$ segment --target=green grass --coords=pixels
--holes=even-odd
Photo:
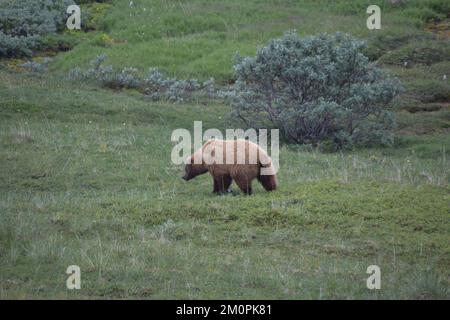
[[[302,36],[322,32],[347,32],[359,37],[372,39],[377,37],[377,32],[372,32],[366,28],[366,3],[355,1],[345,4],[358,9],[358,14],[350,15],[341,13],[342,5],[321,4],[315,1],[287,1],[273,0],[269,1],[253,0],[243,2],[236,0],[224,1],[212,0],[178,1],[159,1],[137,0],[131,8],[128,1],[116,1],[106,12],[103,29],[115,43],[104,46],[93,36],[72,50],[60,56],[54,66],[57,70],[66,71],[77,66],[84,66],[95,56],[102,53],[107,54],[112,64],[120,67],[131,66],[146,70],[150,66],[161,68],[170,74],[175,74],[181,77],[195,76],[204,80],[212,76],[221,81],[226,81],[233,77],[232,71],[233,57],[236,52],[246,55],[255,55],[256,48],[265,44],[269,39],[281,36],[286,30],[296,29]],[[425,34],[416,27],[417,23],[403,14],[401,9],[386,7],[387,12],[383,12],[383,32],[395,34],[399,36],[406,35],[408,39]]]
[[[447,55],[417,56],[415,46],[448,47],[425,30],[424,19],[442,17],[447,2],[438,0],[409,1],[407,7],[395,7],[382,0],[382,31],[369,31],[366,27],[368,1],[345,0],[339,1],[218,1],[214,0],[168,1],[135,0],[131,9],[128,1],[115,1],[110,5],[88,4],[90,33],[67,32],[54,37],[73,42],[73,50],[57,54],[47,74],[35,75],[16,72],[18,60],[0,61],[0,298],[132,298],[343,299],[449,299],[450,231],[450,149],[448,96],[449,84],[442,75],[450,75]],[[226,129],[236,127],[229,117],[230,107],[217,100],[203,99],[189,103],[152,102],[134,90],[114,91],[66,80],[67,71],[77,66],[83,68],[98,54],[107,53],[109,63],[117,67],[134,66],[143,71],[152,65],[180,78],[195,77],[205,80],[212,76],[225,84],[233,79],[232,61],[235,51],[251,56],[271,38],[293,28],[303,35],[341,31],[369,40],[368,55],[400,78],[407,91],[395,102],[398,126],[394,147],[360,149],[329,154],[291,145],[281,146],[280,189],[268,194],[255,182],[255,194],[246,198],[233,186],[233,193],[225,196],[213,196],[211,177],[204,175],[188,183],[181,179],[183,168],[170,162],[172,129],[181,128],[193,129],[193,121],[202,120],[204,128]],[[66,287],[66,267],[74,264],[81,267],[82,290],[69,291]],[[368,290],[366,268],[373,263],[381,267],[381,290]],[[404,59],[414,59],[413,63],[404,68]]]
[[[370,149],[347,153],[326,154],[283,146],[281,151],[280,190],[267,194],[258,184],[254,196],[246,197],[237,192],[227,196],[214,196],[211,192],[212,184],[209,177],[203,176],[189,183],[181,179],[183,169],[170,163],[170,132],[177,127],[192,128],[193,120],[204,120],[204,128],[212,127],[223,128],[227,107],[219,104],[177,105],[148,103],[138,94],[94,89],[50,77],[40,78],[1,72],[0,90],[1,100],[0,141],[0,207],[0,298],[261,298],[306,299],[349,298],[448,298],[449,230],[449,158],[450,142],[448,136],[430,136],[420,142],[419,138],[398,140],[398,148]],[[80,265],[82,272],[82,290],[70,291],[65,288],[66,268],[72,264]],[[366,268],[372,264],[380,265],[382,272],[382,290],[372,292],[366,288]]]

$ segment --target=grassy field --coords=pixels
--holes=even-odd
[[[372,32],[365,27],[365,1],[335,1],[325,8],[324,1],[136,1],[131,9],[127,0],[93,5],[101,8],[96,31],[71,36],[79,42],[72,50],[55,56],[48,73],[38,75],[16,71],[17,60],[1,61],[0,76],[0,298],[45,298],[248,299],[450,299],[450,272],[450,139],[449,82],[441,79],[443,74],[450,75],[450,62],[446,56],[430,63],[413,63],[405,68],[403,63],[412,45],[430,42],[445,53],[446,40],[436,39],[423,22],[419,5],[405,10],[383,5],[383,30]],[[183,169],[170,163],[171,133],[176,128],[192,129],[194,120],[202,120],[204,129],[235,127],[228,115],[231,108],[218,100],[184,103],[152,102],[133,90],[114,91],[68,80],[64,74],[75,66],[85,67],[97,54],[106,53],[112,65],[138,67],[141,71],[153,65],[181,78],[191,76],[206,79],[213,76],[223,84],[232,80],[232,59],[235,51],[253,55],[259,45],[293,27],[303,34],[340,30],[368,39],[374,58],[401,78],[407,90],[396,103],[399,126],[394,147],[361,149],[335,153],[324,153],[304,147],[283,144],[280,155],[279,190],[268,194],[256,183],[253,196],[243,196],[233,185],[234,193],[224,196],[213,196],[211,177],[204,175],[188,183],[181,179]],[[67,290],[65,270],[70,264],[81,267],[81,290]],[[367,266],[376,264],[381,267],[381,291],[366,288]]]
[[[388,1],[379,1],[380,5],[385,4],[387,10],[383,12],[383,32],[371,31],[366,27],[366,9],[371,1],[342,0],[338,1],[290,0],[250,0],[246,1],[232,0],[156,1],[136,0],[131,7],[128,1],[115,1],[113,6],[98,3],[91,11],[91,17],[104,13],[105,17],[94,25],[98,32],[83,36],[84,41],[70,51],[58,58],[54,65],[55,69],[67,71],[76,66],[85,65],[95,56],[103,53],[107,54],[112,64],[123,67],[131,66],[145,70],[151,66],[161,67],[165,72],[182,77],[194,76],[205,80],[212,76],[224,82],[233,77],[233,58],[236,52],[246,55],[253,55],[257,48],[265,44],[271,38],[278,37],[286,30],[295,29],[302,35],[341,31],[368,39],[373,39],[374,53],[385,49],[384,44],[393,49],[397,44],[417,43],[418,40],[424,41],[429,37],[423,27],[424,22],[414,16],[421,14],[387,5]]]

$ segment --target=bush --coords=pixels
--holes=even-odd
[[[28,71],[33,73],[40,74],[45,73],[48,69],[48,65],[51,60],[50,58],[45,58],[41,61],[43,62],[33,61],[28,61],[18,66]]]
[[[369,61],[361,52],[365,43],[338,32],[333,35],[324,34],[300,39],[295,32],[287,32],[283,38],[270,41],[268,45],[259,50],[256,57],[238,58],[234,67],[237,80],[230,95],[234,117],[243,121],[249,126],[255,128],[275,127],[280,129],[281,136],[288,141],[303,144],[331,143],[337,148],[358,144],[367,145],[377,143],[389,144],[393,141],[391,131],[395,123],[394,115],[389,111],[390,102],[402,89],[397,79],[391,77]]]
[[[4,0],[0,2],[0,56],[12,57],[23,56],[30,56],[33,50],[38,49],[41,44],[41,40],[43,36],[54,33],[63,27],[68,16],[66,10],[69,5],[74,4],[74,0]]]
[[[123,68],[118,74],[116,78],[117,87],[120,88],[129,88],[134,89],[138,88],[141,84],[141,80],[139,79],[138,70],[139,69],[129,67],[127,68]]]
[[[90,61],[91,68],[84,71],[79,68],[76,68],[70,71],[69,76],[71,79],[80,80],[85,80],[93,82],[98,82],[102,86],[109,87],[113,87],[114,80],[115,76],[115,72],[112,66],[106,65],[108,66],[103,65],[104,61],[107,59],[107,55],[98,55],[94,60]]]
[[[90,62],[91,67],[84,71],[79,68],[72,69],[69,75],[71,79],[88,81],[99,84],[104,87],[119,89],[123,88],[136,89],[143,93],[152,100],[158,100],[165,99],[170,101],[181,102],[186,100],[190,100],[195,93],[202,93],[212,97],[217,96],[215,88],[215,82],[212,78],[202,84],[195,79],[180,80],[175,78],[166,78],[158,68],[150,68],[147,77],[141,77],[138,69],[129,67],[117,70],[111,65],[104,65],[105,60],[107,59],[107,55],[100,55]]]
[[[148,75],[143,82],[143,89],[144,93],[154,100],[166,99],[170,101],[181,102],[185,100],[189,100],[196,91],[204,90],[209,94],[211,89],[210,82],[205,82],[204,84],[200,84],[196,79],[180,80],[173,78],[165,78],[163,74],[156,68],[150,68]]]
[[[12,36],[5,34],[0,30],[0,57],[10,57],[31,56],[33,52],[33,49],[37,48],[39,43],[39,36]]]

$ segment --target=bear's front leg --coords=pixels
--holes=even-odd
[[[228,192],[228,190],[232,182],[232,178],[229,176],[221,176],[217,177],[214,177],[214,185],[213,192],[216,193],[220,193],[220,194]]]

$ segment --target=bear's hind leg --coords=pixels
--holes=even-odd
[[[248,195],[251,195],[252,193],[251,181],[243,177],[241,178],[235,178],[235,181],[238,186],[241,190],[243,192]]]
[[[223,180],[224,193],[225,192],[231,192],[230,188],[232,181],[232,180],[231,176],[225,176]]]

